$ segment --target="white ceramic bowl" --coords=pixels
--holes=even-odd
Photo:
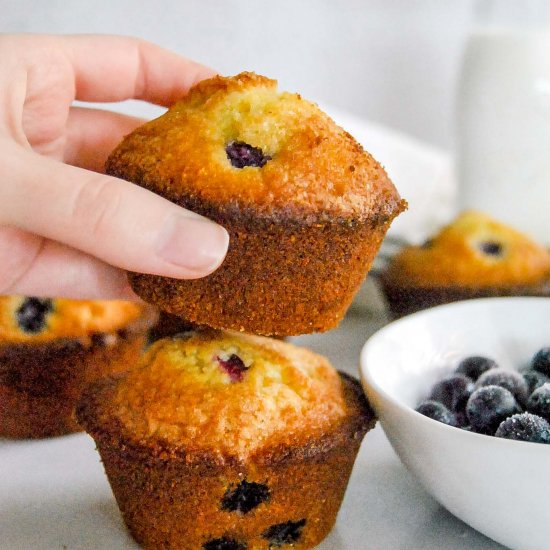
[[[482,533],[513,549],[540,550],[550,549],[550,445],[514,441],[481,435],[450,427],[419,414],[414,409],[436,381],[456,367],[460,359],[472,355],[485,355],[493,358],[503,366],[517,369],[527,365],[535,352],[542,347],[550,345],[550,298],[495,298],[453,303],[417,313],[391,323],[371,337],[364,346],[361,356],[361,375],[364,388],[394,449],[408,469],[416,475],[428,492],[452,513]]]

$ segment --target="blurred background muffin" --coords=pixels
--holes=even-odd
[[[289,544],[295,548],[312,548],[328,534],[335,520],[362,437],[376,422],[357,380],[338,374],[324,358],[305,349],[268,338],[201,329],[175,338],[161,340],[152,346],[138,366],[122,376],[103,379],[85,391],[78,409],[78,418],[96,442],[112,488],[126,524],[137,541],[150,548],[272,548]]]
[[[74,418],[75,404],[84,385],[105,375],[125,370],[135,363],[140,355],[153,314],[150,309],[134,303],[119,301],[83,301],[16,296],[0,297],[0,437],[21,438],[38,438],[58,435],[81,430]]]
[[[421,246],[406,246],[391,259],[387,267],[380,277],[392,316],[397,317],[429,307],[462,299],[498,296],[550,296],[550,251],[522,233],[478,211],[466,211]]]

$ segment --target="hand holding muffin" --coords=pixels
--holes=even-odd
[[[108,158],[107,172],[145,187],[226,227],[231,235],[229,253],[219,270],[201,280],[187,281],[133,272],[129,275],[133,288],[143,299],[184,320],[165,315],[157,333],[169,333],[176,326],[208,325],[157,341],[137,366],[125,375],[105,379],[87,388],[78,408],[78,419],[95,440],[123,517],[134,538],[148,548],[253,550],[279,547],[310,548],[319,543],[333,527],[362,438],[376,421],[357,381],[334,370],[323,357],[274,339],[240,333],[287,335],[327,330],[339,323],[365,274],[391,221],[405,206],[383,169],[357,142],[316,107],[295,94],[279,92],[274,81],[250,72],[228,78],[218,77],[202,82],[163,116],[133,131]]]
[[[12,296],[0,299],[0,435],[37,438],[78,430],[73,414],[83,386],[92,382],[78,406],[78,419],[96,439],[114,493],[128,527],[137,540],[152,548],[311,548],[327,535],[335,520],[362,437],[376,420],[356,381],[335,371],[323,357],[277,340],[213,330],[223,328],[280,336],[332,329],[343,316],[393,218],[406,207],[382,168],[357,142],[316,107],[296,94],[278,92],[275,81],[250,73],[204,80],[162,117],[137,129],[110,155],[108,173],[132,182],[92,174],[82,169],[98,170],[101,155],[140,121],[109,113],[68,107],[74,99],[106,101],[134,97],[168,105],[209,71],[147,44],[123,38],[5,37],[0,42],[7,65],[21,66],[25,83],[16,119],[22,121],[12,134],[0,137],[8,182],[0,191],[0,239],[10,240],[11,249],[0,277],[0,291],[19,289],[31,293],[114,297],[127,293],[117,271],[89,256],[131,271],[131,284],[141,296],[188,321],[213,326],[159,342],[139,361],[148,315],[138,304]],[[49,265],[65,262],[65,275],[51,286]],[[83,63],[91,49],[103,51],[108,62]],[[201,283],[197,280],[218,268],[228,247],[228,232],[231,237],[231,250],[221,269]],[[59,72],[41,70],[62,59]],[[181,278],[197,279],[193,284],[182,284]]]
[[[128,287],[123,269],[132,269],[174,277],[198,277],[209,273],[219,265],[227,250],[228,238],[224,229],[143,189],[101,174],[108,153],[120,139],[144,121],[101,109],[87,109],[72,105],[73,100],[105,102],[135,98],[169,106],[196,82],[213,74],[211,70],[147,42],[127,37],[91,36],[1,35],[0,41],[0,168],[3,176],[0,193],[0,294],[63,296],[82,299],[136,299]]]

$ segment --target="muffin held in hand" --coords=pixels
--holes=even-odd
[[[382,282],[391,311],[396,317],[436,305],[464,299],[497,296],[550,296],[550,252],[519,232],[477,211],[467,211],[446,227],[433,239],[420,246],[408,246],[395,256],[382,277]]]
[[[217,77],[198,83],[189,94],[161,117],[138,128],[121,143],[107,161],[107,172],[145,187],[175,203],[224,225],[230,235],[229,253],[221,267],[211,275],[198,280],[177,280],[160,276],[132,273],[129,277],[134,291],[146,301],[197,324],[268,335],[289,335],[329,330],[340,321],[366,273],[393,218],[406,207],[383,169],[354,139],[314,105],[295,94],[278,92],[276,81],[251,73],[243,73],[231,78]]]
[[[332,528],[363,436],[376,420],[356,380],[336,372],[323,357],[286,343],[264,337],[203,330],[156,342],[137,367],[124,375],[99,381],[85,391],[77,411],[78,419],[95,440],[115,496],[129,530],[138,542],[151,549],[266,549],[278,547],[311,548],[320,542]]]
[[[0,298],[0,437],[23,438],[38,438],[58,435],[81,430],[74,417],[75,406],[84,385],[105,375],[125,370],[137,361],[144,343],[151,312],[136,304],[118,301],[78,301],[63,299],[44,299],[33,297],[10,296]]]

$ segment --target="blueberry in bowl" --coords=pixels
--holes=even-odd
[[[540,349],[533,357],[531,365],[532,369],[546,376],[550,376],[550,347],[547,346]]]
[[[495,434],[496,437],[504,438],[537,443],[550,443],[550,425],[543,417],[528,413],[523,413],[510,416],[500,424]]]
[[[465,358],[460,362],[455,371],[457,374],[461,374],[469,378],[474,381],[477,381],[479,377],[487,371],[498,367],[497,363],[492,359],[487,357],[473,355],[475,356],[469,356]]]

